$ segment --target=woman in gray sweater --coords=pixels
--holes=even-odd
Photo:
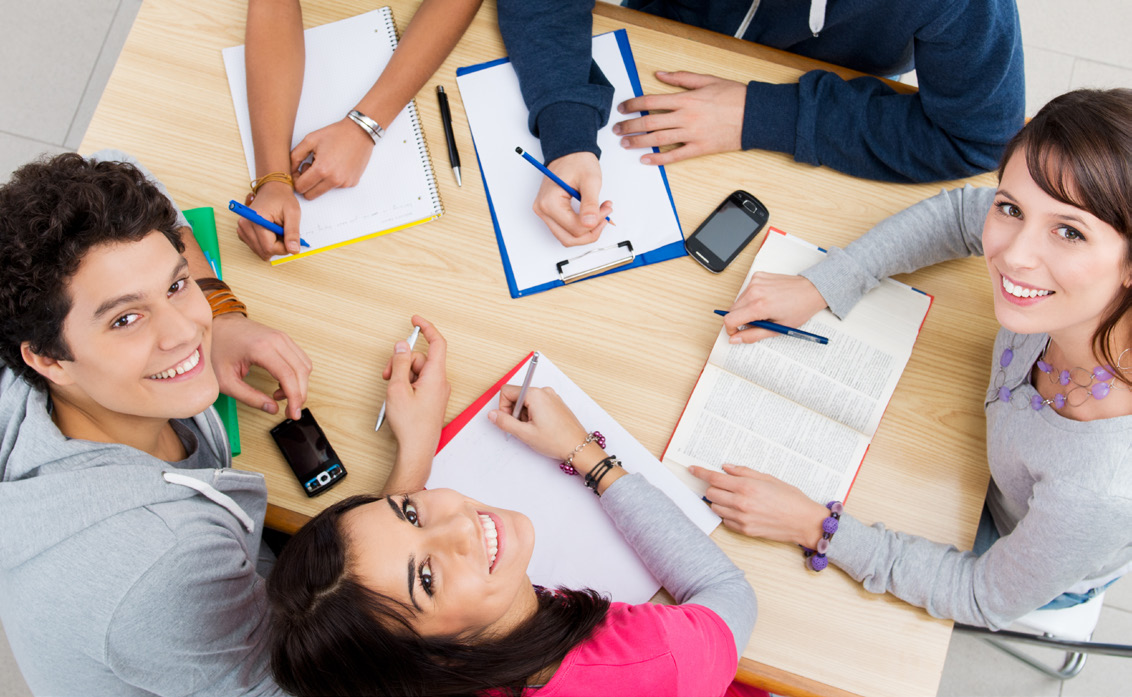
[[[996,338],[985,401],[988,458],[992,479],[974,552],[865,524],[844,513],[826,557],[874,593],[887,591],[938,616],[999,630],[1033,609],[1069,607],[1094,597],[1132,566],[1132,317],[1132,89],[1070,92],[1051,101],[1008,145],[999,169],[998,189],[968,187],[943,192],[885,220],[843,250],[832,249],[825,261],[793,277],[757,273],[725,319],[729,332],[745,342],[763,339],[763,329],[737,330],[741,322],[765,318],[797,326],[826,306],[841,317],[883,277],[974,254],[986,257],[996,317],[1002,326]],[[706,494],[729,527],[749,535],[816,548],[829,510],[783,482],[748,469],[726,465],[723,472],[693,471],[711,485]],[[941,390],[952,370],[978,370],[977,366],[940,366]]]

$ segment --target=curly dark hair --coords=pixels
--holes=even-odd
[[[272,669],[276,681],[286,692],[301,696],[392,696],[437,697],[478,694],[495,691],[503,695],[520,695],[528,678],[565,657],[569,650],[586,639],[605,618],[611,602],[594,591],[558,589],[557,593],[540,593],[536,614],[515,628],[508,636],[488,638],[423,637],[414,631],[407,618],[409,607],[362,584],[350,567],[351,557],[341,519],[350,510],[381,499],[375,496],[359,495],[336,502],[310,521],[286,544],[267,581],[267,597],[271,609],[268,636]]]
[[[33,353],[59,360],[73,360],[61,329],[72,304],[67,285],[90,249],[100,244],[139,241],[154,231],[160,231],[180,253],[185,250],[177,227],[177,211],[163,193],[132,164],[108,161],[92,162],[72,152],[21,166],[0,190],[0,248],[3,252],[3,262],[0,266],[0,360],[38,389],[47,390],[47,381],[24,362],[20,346],[26,341]]]

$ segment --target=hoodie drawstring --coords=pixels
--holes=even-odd
[[[229,496],[219,491],[210,485],[192,477],[176,473],[166,472],[162,475],[167,482],[185,486],[195,490],[226,509],[240,521],[249,533],[255,533],[255,524],[252,518]]]

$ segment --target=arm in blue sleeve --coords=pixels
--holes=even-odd
[[[732,632],[740,657],[747,644],[755,623],[757,607],[755,594],[743,573],[704,532],[697,528],[669,498],[640,474],[623,476],[607,489],[601,498],[602,507],[651,572],[680,604],[695,604],[709,608],[723,620]]]
[[[500,0],[498,4],[499,23],[502,36],[518,78],[523,97],[529,111],[528,127],[532,133],[540,138],[544,160],[548,162],[573,152],[591,152],[600,158],[600,150],[597,145],[597,131],[608,121],[614,90],[592,59],[592,18],[593,0]]]
[[[817,70],[804,74],[797,84],[782,85],[751,82],[748,86],[741,146],[793,154],[796,161],[825,166],[856,176],[892,182],[919,182],[955,179],[994,169],[1006,143],[1024,124],[1024,76],[1020,28],[1014,3],[997,0],[967,0],[950,4],[947,12],[916,32],[913,52],[920,91],[901,95],[878,79],[866,77],[846,81],[831,72]]]
[[[831,248],[826,259],[799,274],[812,282],[836,317],[844,318],[860,298],[884,279],[897,273],[908,273],[927,266],[949,260],[982,254],[982,227],[994,200],[996,189],[966,187],[941,192],[883,220],[844,249]]]

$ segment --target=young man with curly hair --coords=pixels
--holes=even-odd
[[[36,694],[277,694],[261,641],[266,624],[263,576],[257,570],[267,497],[263,475],[233,470],[225,431],[212,405],[220,389],[275,414],[275,399],[287,396],[289,413],[298,414],[305,396],[310,360],[286,335],[250,321],[240,312],[218,313],[239,304],[211,275],[185,221],[161,187],[122,153],[106,153],[89,160],[71,153],[21,167],[0,193],[0,423],[0,616],[23,674]],[[252,363],[264,366],[283,385],[273,398],[242,382]],[[219,305],[207,298],[201,287],[223,290]]]

